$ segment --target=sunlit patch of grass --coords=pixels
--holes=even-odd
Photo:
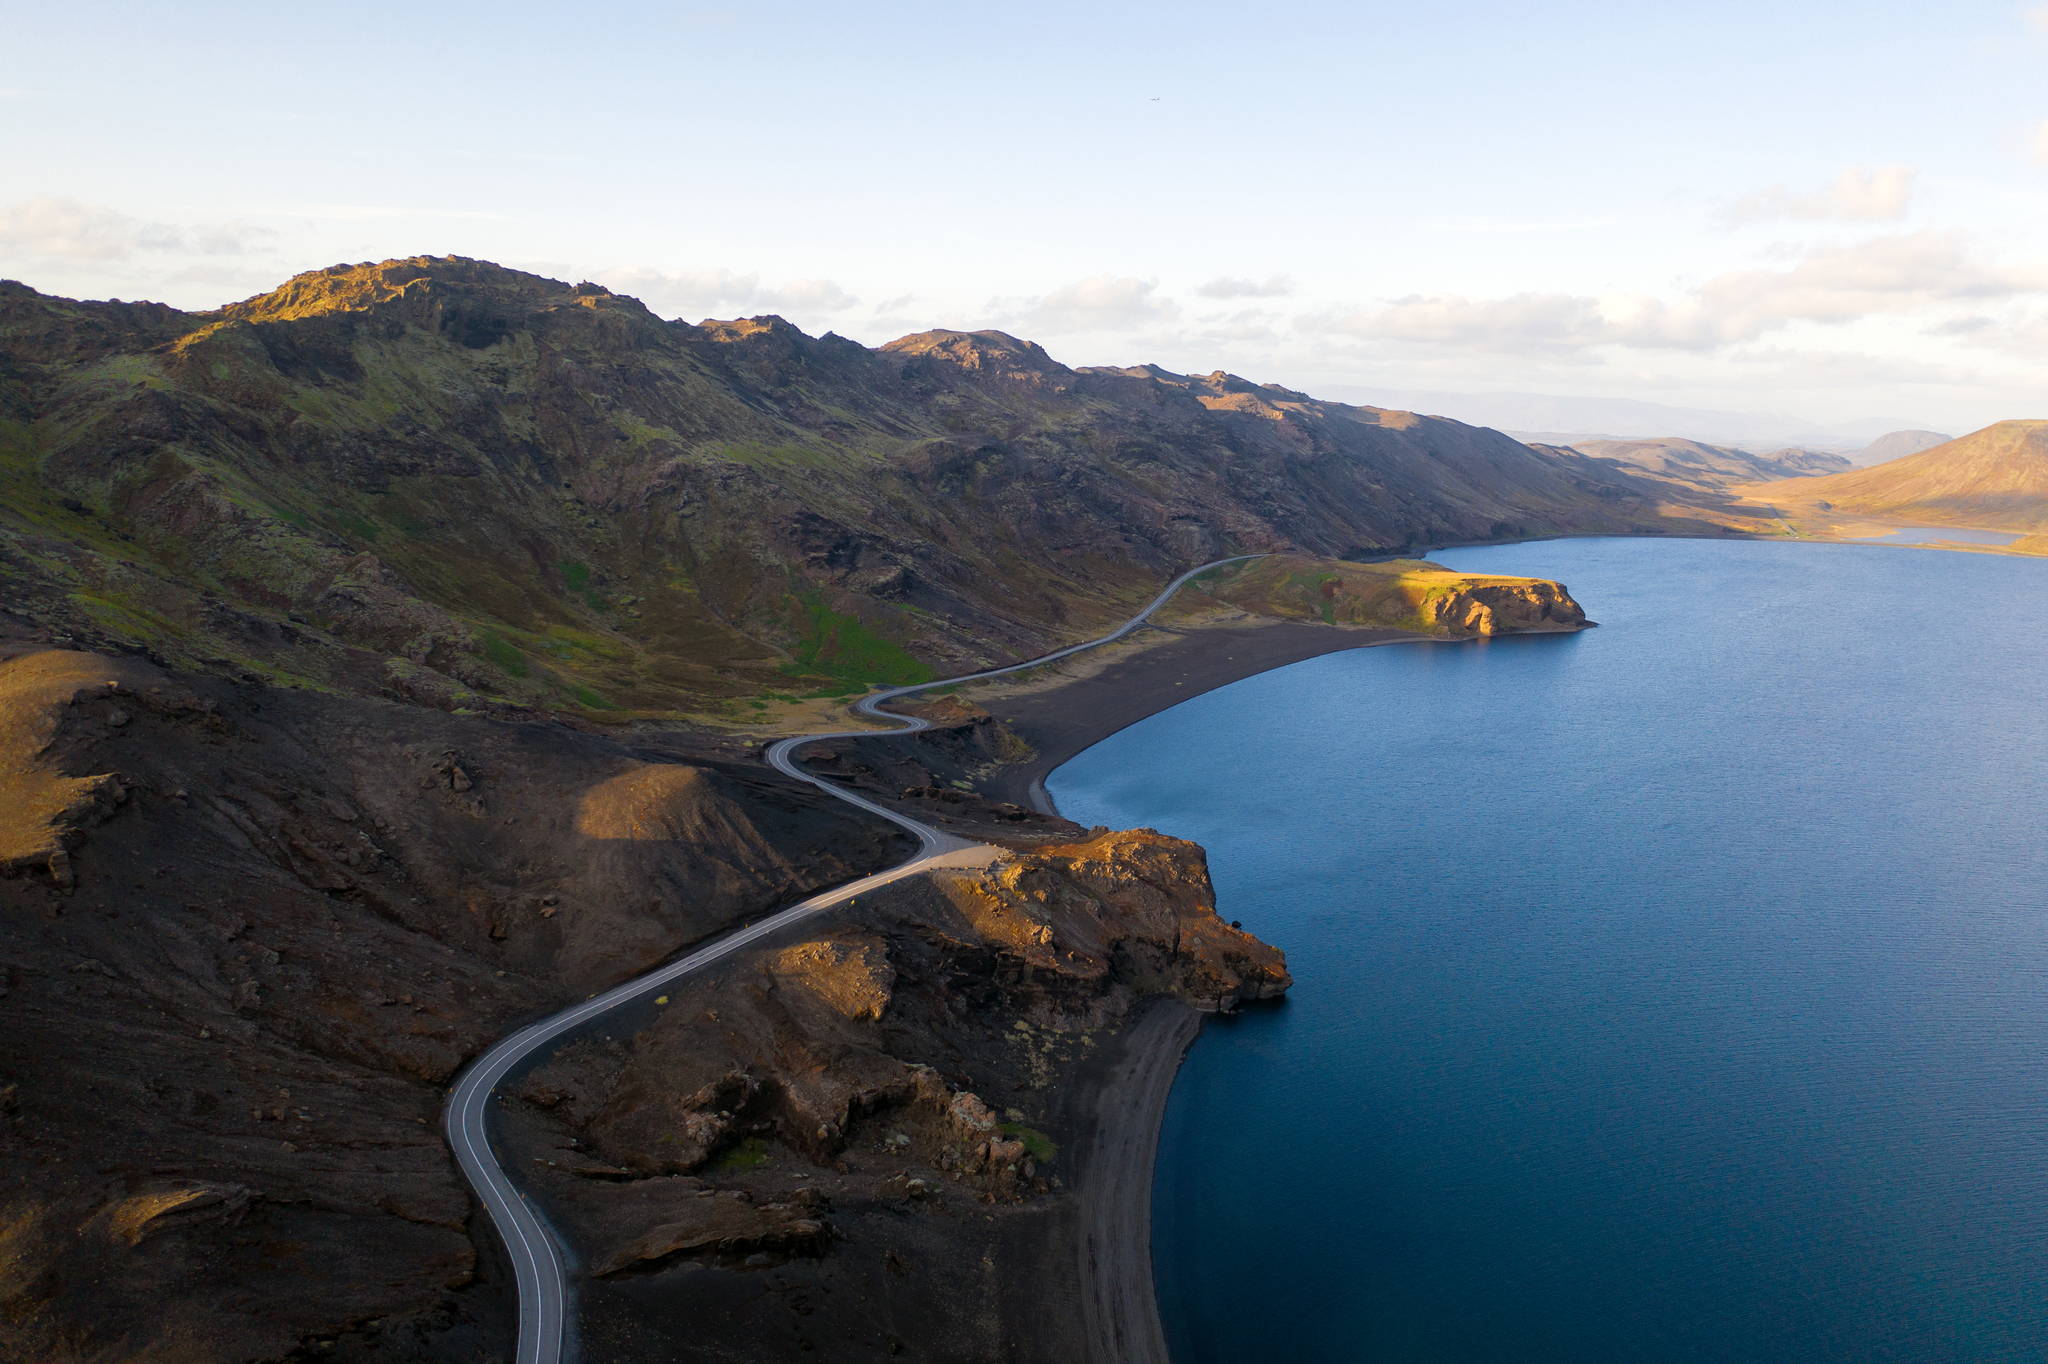
[[[628,656],[628,651],[622,646],[600,635],[563,626],[549,626],[545,650],[559,660],[568,661],[573,659],[573,651],[579,651],[608,662],[616,662]]]
[[[1059,1148],[1046,1134],[1017,1122],[1007,1122],[1000,1125],[999,1129],[1003,1135],[1022,1142],[1030,1158],[1041,1165],[1054,1162]]]
[[[762,1137],[747,1137],[736,1145],[728,1149],[707,1165],[708,1172],[720,1174],[741,1172],[754,1169],[766,1163],[769,1158],[768,1142]]]
[[[798,594],[797,602],[804,614],[804,632],[794,652],[796,663],[790,671],[820,674],[845,682],[908,684],[932,680],[933,670],[853,616],[831,610],[819,592]]]
[[[579,683],[570,683],[569,690],[578,702],[587,708],[594,710],[616,711],[620,708],[589,687]]]

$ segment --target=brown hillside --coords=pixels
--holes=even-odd
[[[1712,445],[1684,438],[1653,439],[1580,441],[1572,448],[1597,459],[1610,460],[1627,473],[1667,480],[1700,490],[1719,490],[1756,480],[1795,478],[1846,471],[1851,466],[1848,460],[1836,455],[1792,447],[1760,455],[1737,448]]]
[[[1917,453],[1869,468],[1823,477],[1770,482],[1746,489],[1750,496],[1779,505],[1926,523],[2022,531],[2048,530],[2048,420],[2009,420]]]
[[[831,334],[814,339],[776,317],[694,324],[662,320],[633,299],[470,260],[425,257],[320,270],[213,313],[60,299],[0,281],[0,597],[59,642],[145,651],[183,669],[406,699],[447,709],[575,711],[594,718],[774,715],[784,696],[913,679],[1033,654],[1120,620],[1177,570],[1223,555],[1271,550],[1360,559],[1431,545],[1570,533],[1720,533],[1722,527],[1670,505],[1673,487],[1446,419],[1332,403],[1226,374],[1066,367],[1036,345],[996,332],[925,332],[874,350]]]

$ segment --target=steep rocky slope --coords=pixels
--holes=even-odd
[[[508,1142],[557,1225],[567,1229],[589,1269],[581,1294],[587,1351],[603,1358],[645,1358],[653,1341],[683,1339],[704,1358],[866,1357],[869,1352],[957,1360],[1080,1359],[1076,1278],[1090,1254],[1079,1233],[1082,1201],[1102,1197],[1101,1102],[1143,1059],[1126,1050],[1135,1025],[1163,998],[1208,1011],[1279,996],[1290,983],[1281,954],[1218,918],[1201,849],[1145,830],[1096,834],[893,886],[794,940],[760,948],[670,991],[633,1035],[590,1036],[525,1078],[507,1115]]]
[[[179,666],[473,709],[538,706],[605,716],[774,710],[784,695],[1029,655],[1120,616],[1172,570],[1227,552],[1278,549],[1361,558],[1416,545],[1555,533],[1715,529],[1659,511],[1670,490],[1445,419],[1332,403],[1220,373],[1186,377],[1150,367],[1076,370],[1003,333],[922,333],[873,350],[831,335],[813,339],[776,318],[691,325],[661,321],[632,299],[458,258],[418,258],[304,274],[273,293],[200,315],[152,304],[78,303],[0,284],[0,596],[79,641],[142,647]]]
[[[762,908],[895,860],[900,843],[816,792],[784,781],[735,748],[664,735],[623,743],[556,723],[520,725],[166,672],[145,663],[7,641],[0,628],[0,838],[8,857],[0,883],[0,1359],[275,1360],[345,1335],[359,1359],[504,1357],[512,1318],[491,1278],[494,1252],[438,1131],[444,1084],[471,1054],[525,1017],[590,992]]]
[[[1745,491],[1758,500],[1835,515],[1853,514],[1920,523],[2037,532],[2048,530],[2048,420],[2004,421],[1946,443],[1875,466],[1821,478],[1759,484]]]

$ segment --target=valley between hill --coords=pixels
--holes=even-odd
[[[1820,477],[1765,482],[1740,489],[1749,502],[1772,506],[1798,534],[1816,538],[1852,538],[1880,534],[1894,525],[1965,528],[2016,532],[2024,538],[2006,547],[1954,545],[1948,547],[1978,552],[2048,554],[2048,421],[2013,419],[1878,465]]]

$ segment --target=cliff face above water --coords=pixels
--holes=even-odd
[[[1124,1015],[1135,1000],[1163,994],[1208,1011],[1279,996],[1291,983],[1280,952],[1218,919],[1203,853],[1197,845],[1140,830],[1095,834],[1081,842],[997,855],[980,871],[937,872],[915,891],[879,891],[871,907],[838,917],[802,944],[750,954],[742,963],[680,984],[617,1067],[595,1067],[573,1053],[533,1075],[521,1092],[540,1107],[560,1110],[596,1158],[646,1175],[691,1174],[747,1137],[766,1137],[821,1164],[835,1160],[856,1124],[885,1108],[919,1106],[985,1143],[993,1129],[966,1114],[987,1111],[980,1099],[955,1096],[916,1067],[958,1046],[955,1030],[977,1035],[1009,1024],[975,1017],[984,1008],[1068,1027],[1099,1026]]]
[[[601,715],[716,713],[749,696],[774,709],[778,695],[1024,657],[1123,617],[1171,571],[1231,552],[1285,550],[1339,557],[1531,534],[1713,528],[1659,514],[1660,492],[1577,455],[1554,455],[1445,419],[1332,403],[1224,374],[1188,377],[1151,367],[1074,369],[1003,333],[925,332],[873,350],[832,335],[813,339],[776,318],[691,325],[660,320],[632,299],[467,260],[427,257],[311,272],[266,295],[210,313],[50,298],[16,284],[0,284],[0,595],[60,637],[139,648],[193,670],[288,680],[451,707],[532,706]]]
[[[1143,830],[1094,835],[892,885],[788,941],[751,950],[651,1002],[630,1037],[613,1026],[568,1047],[518,1086],[507,1118],[508,1148],[591,1269],[582,1309],[589,1338],[606,1342],[686,1330],[697,1349],[759,1356],[764,1336],[845,1358],[850,1347],[955,1359],[1074,1358],[1073,1233],[1103,1092],[1127,1083],[1138,1056],[1118,1062],[1120,1041],[1161,996],[1208,1011],[1279,996],[1290,984],[1282,954],[1217,918],[1204,857],[1198,846]],[[1019,1337],[1051,1339],[1019,1354]]]
[[[1427,560],[1397,560],[1364,564],[1276,555],[1244,565],[1222,566],[1193,583],[1174,604],[1174,616],[1192,618],[1219,604],[1280,619],[1399,629],[1455,637],[1578,630],[1591,624],[1564,584],[1542,579],[1459,573]]]

